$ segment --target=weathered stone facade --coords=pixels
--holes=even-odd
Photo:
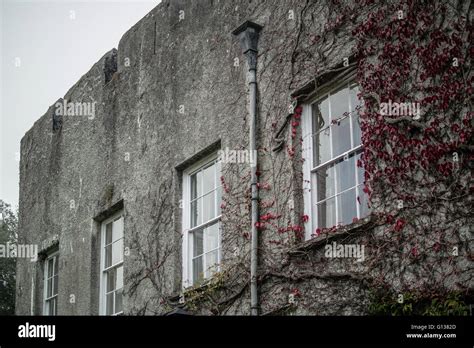
[[[327,6],[332,2],[282,1],[165,0],[125,34],[117,48],[104,55],[63,97],[69,102],[95,102],[95,114],[87,116],[60,116],[53,104],[24,137],[21,146],[20,217],[20,243],[40,244],[43,255],[57,245],[59,253],[58,313],[64,315],[99,315],[100,223],[119,209],[123,211],[126,254],[124,258],[124,314],[164,314],[179,306],[194,314],[250,314],[248,235],[250,229],[249,164],[223,164],[224,200],[222,219],[222,271],[209,284],[182,292],[182,171],[199,159],[220,149],[246,149],[248,142],[246,63],[232,30],[247,19],[263,26],[259,43],[258,74],[258,135],[261,211],[268,212],[268,206],[279,217],[274,226],[260,230],[260,312],[279,314],[369,314],[371,264],[324,258],[325,245],[335,240],[368,245],[388,224],[374,216],[304,242],[300,232],[304,213],[301,139],[301,129],[287,122],[288,107],[296,90],[300,103],[320,85],[338,78],[352,68],[357,43],[351,31],[377,4],[370,4],[345,26],[325,36],[333,22],[337,22],[337,5]],[[43,310],[43,263],[19,259],[17,281],[17,314],[41,314]],[[465,235],[459,242],[460,272],[445,281],[455,289],[472,289],[472,262],[467,258],[472,244],[472,216],[453,222]],[[392,282],[395,293],[404,291],[400,279]],[[470,197],[463,197],[461,206],[467,207]],[[295,303],[288,304],[290,294]],[[345,67],[344,58],[351,64]]]

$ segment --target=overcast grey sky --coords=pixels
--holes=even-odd
[[[160,2],[160,0],[82,1],[58,0],[54,1],[34,0],[0,0],[0,66],[0,198],[15,207],[18,205],[19,186],[19,162],[20,140],[40,116],[59,98],[108,51],[117,46],[122,35]]]

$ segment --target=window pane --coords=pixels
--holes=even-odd
[[[207,227],[204,231],[204,236],[205,240],[204,251],[206,252],[210,250],[216,249],[218,247],[219,237],[219,224],[217,223],[211,226]]]
[[[216,210],[215,203],[216,205],[215,198],[215,191],[214,191],[209,194],[203,197],[203,207],[202,205],[203,213],[203,223],[208,221],[216,217]]]
[[[222,188],[220,185],[216,190],[216,204],[217,212],[216,216],[219,216],[221,213],[222,195]]]
[[[207,254],[206,255],[206,263],[205,267],[206,271],[205,273],[206,278],[212,276],[218,269],[218,250],[216,250]]]
[[[355,186],[355,158],[353,153],[351,155],[340,161],[335,164],[335,168],[337,184],[337,194],[345,190]]]
[[[324,130],[318,133],[314,134],[313,138],[314,154],[313,152],[314,159],[314,163],[316,166],[323,163],[327,162],[331,158],[330,153],[330,129],[329,127]]]
[[[54,260],[55,259],[51,258],[49,259],[48,260],[48,267],[47,265],[48,269],[47,276],[49,278],[53,276],[54,266]]]
[[[113,241],[115,241],[123,237],[123,219],[122,217],[117,220],[113,222]]]
[[[200,205],[201,205],[202,198],[191,203],[191,227],[194,227],[200,225],[202,222],[201,209]]]
[[[336,224],[335,209],[335,200],[336,199],[332,198],[328,200],[318,204],[318,226],[319,228],[330,227],[334,226]]]
[[[329,107],[328,98],[325,98],[325,99],[318,103],[313,105],[313,122],[314,132],[318,132],[328,127],[329,125]]]
[[[53,298],[53,299],[47,301],[46,306],[47,304],[47,314],[50,315],[56,315],[56,302],[57,298]]]
[[[359,184],[363,184],[365,182],[364,173],[364,168],[362,167],[357,167],[358,183]],[[359,160],[360,162],[361,164],[362,162],[361,158],[362,154],[360,152],[356,157],[358,162]]]
[[[335,93],[330,95],[331,115],[331,121],[337,120],[343,118],[344,114],[349,112],[349,99],[348,88],[345,87]]]
[[[114,294],[113,292],[111,293],[106,295],[106,313],[107,315],[111,315],[114,314],[113,309]]]
[[[359,93],[359,89],[358,85],[354,85],[350,87],[350,92],[351,104],[353,123],[352,128],[353,126],[353,131],[354,147],[355,147],[361,144],[361,133],[359,119],[359,111],[356,109],[361,107],[361,101],[362,100],[358,99],[357,94]]]
[[[215,188],[215,166],[214,164],[202,170],[202,194],[205,194],[209,192]]]
[[[355,110],[356,106],[360,106],[361,105],[361,101],[358,97],[357,95],[359,92],[359,87],[356,83],[355,85],[352,85],[348,88],[350,89],[349,91],[351,100],[351,104],[352,110]]]
[[[106,268],[112,265],[112,245],[108,245],[110,246],[105,247],[105,268]]]
[[[58,293],[58,275],[55,275],[53,278],[54,281],[53,282],[54,286],[53,284],[53,295],[57,295]]]
[[[334,166],[330,166],[317,170],[316,174],[317,192],[317,201],[321,201],[335,194],[334,170]]]
[[[201,196],[202,194],[201,187],[201,183],[202,173],[200,170],[199,172],[191,176],[191,200],[193,200],[196,198]]]
[[[204,231],[201,230],[193,232],[193,256],[197,256],[203,254],[203,232]]]
[[[359,204],[360,219],[367,216],[369,212],[368,203],[368,199],[367,195],[363,192],[363,185],[360,185],[358,188],[358,199],[359,197],[357,204]]]
[[[112,243],[112,222],[106,225],[106,232],[105,243],[106,245]]]
[[[195,283],[203,279],[204,277],[203,270],[203,266],[202,262],[203,258],[201,255],[200,257],[193,259],[193,282]]]
[[[47,281],[47,297],[51,297],[52,295],[52,282],[53,278],[49,278]]]
[[[58,256],[56,256],[53,258],[54,262],[54,269],[53,274],[56,275],[58,274]]]
[[[343,88],[343,89],[330,96],[331,108],[331,121],[333,153],[333,157],[341,154],[346,151],[350,150],[351,146],[350,121],[349,117],[345,117],[344,114],[348,115],[349,111],[349,97],[347,88]],[[333,123],[333,121],[338,121],[337,123]]]
[[[122,295],[122,289],[121,289],[115,292],[115,309],[114,313],[117,313],[122,312],[123,308],[122,304],[122,300],[123,296]]]
[[[123,238],[117,241],[112,244],[112,265],[113,265],[122,261],[123,259]]]
[[[107,287],[106,292],[109,292],[115,290],[116,286],[116,270],[115,268],[108,271],[107,272]]]
[[[318,165],[327,161],[331,158],[330,155],[330,132],[329,121],[328,100],[326,99],[318,105],[314,104],[312,109],[313,113],[313,148],[314,164]]]
[[[355,192],[356,192],[355,188],[345,192],[338,196],[338,223],[347,224],[352,223],[353,218],[357,217],[356,196]]]
[[[333,156],[333,158],[351,149],[350,126],[350,121],[348,117],[338,123],[340,124],[335,124],[331,126],[332,132]]]
[[[355,114],[353,117],[353,131],[354,147],[361,145],[361,135],[360,122],[358,114]]]
[[[116,288],[118,289],[123,287],[123,266],[119,266],[121,267],[117,267],[117,271],[116,274],[117,278],[116,283]]]

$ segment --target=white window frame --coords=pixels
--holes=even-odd
[[[193,241],[192,232],[205,228],[207,226],[211,226],[217,222],[219,230],[218,235],[218,246],[216,249],[204,252],[203,259],[203,263],[205,266],[205,254],[218,249],[218,271],[220,270],[221,254],[221,227],[220,222],[222,214],[220,214],[208,221],[202,223],[195,227],[191,228],[191,176],[200,170],[211,162],[218,162],[217,152],[200,160],[190,167],[183,171],[183,178],[182,215],[182,229],[183,233],[182,252],[182,289],[194,286],[192,259],[193,261]],[[221,183],[220,177],[216,177],[216,189]],[[216,213],[220,208],[216,206]],[[219,201],[217,198],[215,204]]]
[[[60,267],[59,266],[59,251],[54,251],[45,258],[44,265],[44,275],[43,298],[43,315],[48,316],[52,314],[48,314],[49,310],[48,301],[56,297],[56,306],[55,311],[57,312],[53,315],[57,315],[58,311],[58,292],[54,295],[49,297],[47,296],[48,286],[48,282],[49,260],[53,259],[53,265],[56,258],[56,268]],[[52,292],[54,289],[54,272],[53,270],[52,283]],[[58,273],[58,283],[59,281],[59,271]],[[59,286],[57,286],[58,290],[59,293]]]
[[[355,156],[362,151],[364,145],[360,144],[354,147],[353,130],[353,121],[351,116],[350,123],[351,149],[333,157],[332,141],[330,141],[330,160],[318,164],[315,168],[314,163],[313,140],[312,107],[316,104],[328,97],[328,95],[344,87],[347,88],[353,84],[359,85],[352,75],[334,83],[330,83],[322,87],[319,93],[302,105],[303,109],[302,116],[302,132],[303,142],[302,155],[304,159],[303,168],[304,214],[309,217],[305,227],[305,238],[308,240],[314,237],[314,233],[318,225],[317,207],[315,215],[313,212],[313,207],[317,202],[314,196],[317,188],[312,185],[314,173],[321,168],[329,166],[341,160],[346,156],[354,155]],[[357,169],[357,162],[354,158],[355,162],[355,186],[334,195],[339,195],[346,191],[359,186]],[[360,206],[356,203],[357,217],[360,218]],[[336,225],[338,211],[337,200],[335,200]],[[349,97],[349,105],[353,113],[351,102]],[[335,175],[335,184],[337,187],[337,175]],[[326,197],[327,200],[333,197]]]
[[[100,315],[106,315],[106,294],[105,292],[106,288],[107,274],[106,274],[108,270],[119,267],[124,265],[124,253],[121,262],[112,265],[105,269],[105,256],[106,258],[105,249],[106,227],[108,223],[116,220],[121,217],[123,219],[123,211],[119,211],[110,217],[105,220],[101,222],[100,245],[100,279],[99,312]],[[125,241],[125,221],[123,220],[123,238]],[[112,314],[112,316],[115,316],[123,314],[123,310],[120,312]],[[122,303],[122,310],[123,308],[123,302]]]

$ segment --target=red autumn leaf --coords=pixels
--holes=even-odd
[[[395,231],[398,232],[402,230],[406,222],[402,219],[398,219],[396,222],[396,223],[394,227]]]

